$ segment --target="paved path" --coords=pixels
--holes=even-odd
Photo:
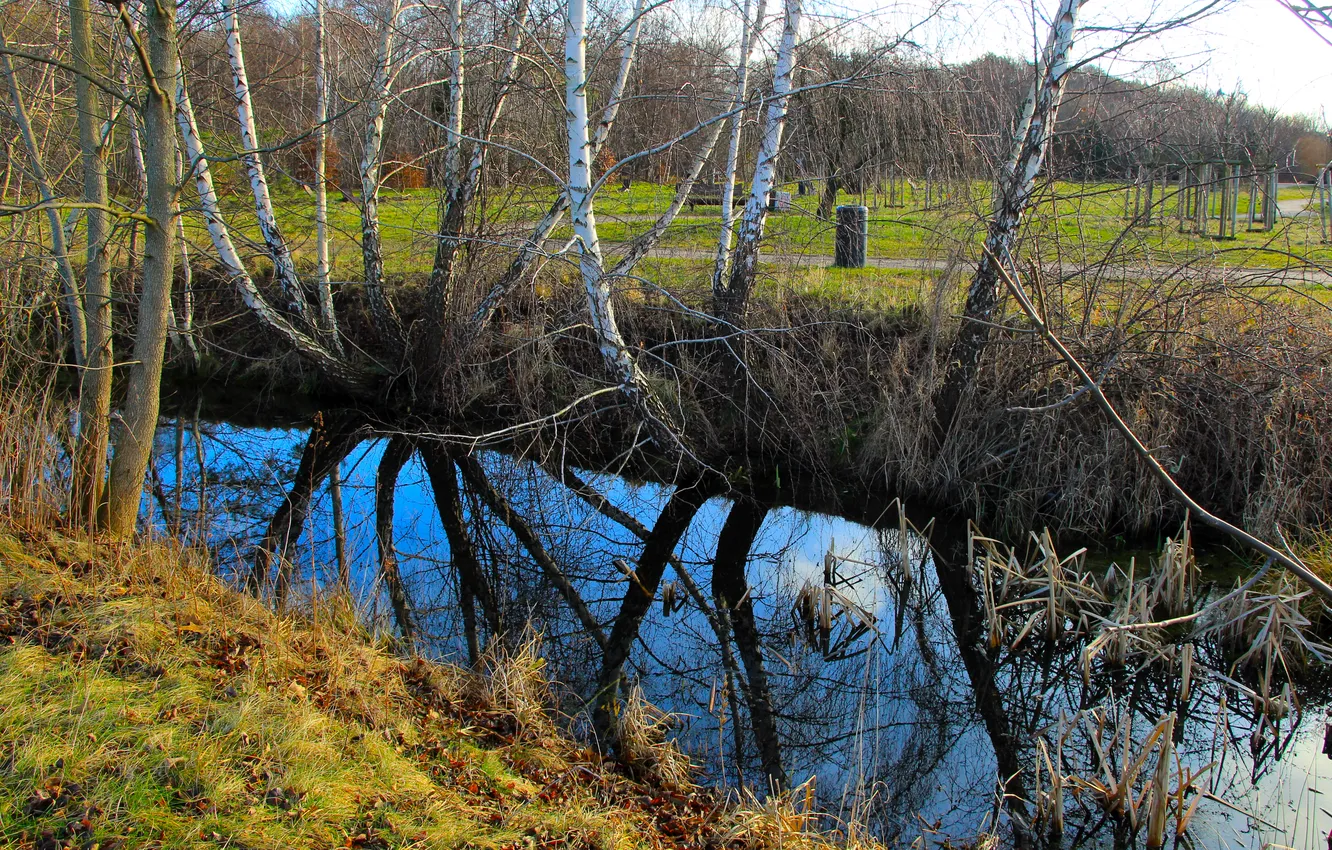
[[[1204,264],[1197,264],[1169,270],[1171,277],[1184,280],[1224,278],[1229,284],[1314,284],[1332,288],[1332,274],[1307,267],[1277,268],[1257,268]],[[1155,268],[1106,265],[1046,264],[1049,273],[1069,278],[1086,276],[1117,280],[1151,278],[1168,270],[1165,266]],[[967,269],[974,265],[974,259],[953,261],[921,258],[872,257],[867,257],[867,265],[873,268],[930,271],[942,271],[955,267]],[[761,261],[768,264],[794,266],[827,267],[831,265],[831,256],[816,254],[778,254],[762,252]],[[661,247],[652,252],[650,256],[674,259],[713,260],[716,254],[711,250]],[[616,243],[603,243],[603,247],[612,258],[622,246]]]
[[[1291,218],[1315,215],[1317,211],[1312,208],[1312,198],[1296,198],[1294,199],[1278,200],[1277,205],[1281,218]]]

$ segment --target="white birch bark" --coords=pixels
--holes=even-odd
[[[438,227],[436,252],[428,285],[428,294],[432,325],[428,330],[425,358],[430,363],[437,362],[442,353],[443,325],[448,314],[452,295],[456,254],[461,245],[462,227],[467,207],[474,197],[489,146],[485,141],[491,138],[502,114],[521,58],[519,53],[530,8],[530,0],[519,0],[513,19],[513,28],[507,47],[509,58],[498,78],[501,85],[490,113],[478,134],[466,172],[455,186],[456,165],[447,167],[445,208]],[[449,127],[451,138],[460,138],[462,123],[462,101],[459,97],[451,106]],[[463,65],[461,58],[451,68],[451,91],[461,93]],[[455,31],[455,38],[462,39],[461,28]]]
[[[597,232],[592,193],[592,162],[594,151],[590,134],[586,86],[586,0],[568,0],[565,48],[565,98],[568,147],[568,179],[567,192],[574,235],[574,248],[577,252],[592,325],[604,363],[662,451],[679,449],[679,443],[664,407],[648,387],[619,330],[612,301],[610,278],[604,274],[602,255]]]
[[[51,258],[61,284],[62,294],[69,322],[74,361],[80,367],[85,365],[87,357],[87,328],[82,297],[69,259],[64,229],[51,185],[42,161],[41,153],[9,55],[0,52],[0,69],[5,77],[11,100],[11,116],[19,128],[28,161],[28,171],[46,208],[50,233]]]
[[[520,50],[525,36],[530,7],[530,0],[519,0],[513,19],[513,29],[506,49],[510,58],[498,78],[502,85],[479,139],[486,140],[491,138],[507,104],[508,97],[512,90],[512,84],[518,73],[521,60]],[[485,142],[477,142],[462,183],[464,199],[469,201],[475,193],[480,175],[489,147]],[[459,111],[459,126],[461,128],[461,111]]]
[[[222,212],[183,73],[177,76],[177,120],[184,142],[205,222],[213,247],[245,306],[254,312],[264,324],[333,379],[351,388],[361,387],[366,380],[362,372],[293,326],[284,315],[270,305],[256,286],[232,240]]]
[[[743,313],[757,272],[760,242],[766,221],[768,198],[774,187],[777,159],[780,154],[788,107],[788,97],[791,87],[802,12],[802,0],[784,0],[784,25],[773,73],[773,90],[768,100],[763,133],[752,181],[751,189],[740,224],[737,243],[726,288],[716,299],[715,311],[720,318],[732,322]]]
[[[321,327],[334,351],[341,354],[341,347],[331,291],[327,199],[327,166],[329,83],[325,19],[325,0],[315,0],[316,18],[315,47],[316,52],[315,75],[316,94],[315,163],[314,188],[316,231],[316,283]]]
[[[474,312],[471,321],[471,334],[474,338],[493,317],[508,294],[521,280],[533,261],[545,253],[544,246],[569,208],[569,196],[562,192],[555,199],[546,213],[537,224],[502,277],[488,292]],[[608,95],[608,101],[591,139],[591,154],[594,158],[608,138],[622,103],[635,56],[646,0],[636,0],[631,23],[626,33],[616,77]]]
[[[1036,70],[1036,77],[1017,126],[1012,151],[997,182],[993,211],[982,256],[968,291],[961,328],[949,351],[947,372],[935,399],[935,439],[940,442],[951,428],[964,392],[973,380],[988,339],[1002,284],[997,269],[1012,266],[1012,252],[1024,214],[1029,208],[1052,134],[1068,73],[1080,0],[1061,0]]]
[[[192,366],[197,367],[199,363],[199,353],[193,334],[194,297],[192,286],[192,268],[187,240],[184,216],[177,216],[176,222],[177,232],[176,236],[181,260],[181,289],[180,294],[181,314],[178,319],[173,309],[168,312],[168,327],[172,345],[185,354]],[[175,173],[176,185],[183,186],[183,152],[177,147],[175,158],[176,162]]]
[[[371,312],[377,326],[392,348],[401,353],[405,343],[403,328],[394,308],[383,289],[383,255],[378,206],[378,197],[381,179],[383,131],[391,88],[394,35],[401,8],[401,0],[390,0],[381,35],[373,76],[367,111],[369,116],[364,139],[363,156],[359,171],[362,193],[361,208],[362,248],[365,289]]]
[[[274,267],[274,274],[292,313],[304,319],[307,315],[306,302],[289,249],[276,220],[260,150],[242,45],[239,16],[235,0],[219,0],[225,18],[228,58],[230,64],[243,150],[241,155],[249,180],[261,236]]]
[[[761,32],[766,8],[766,0],[758,0],[758,6],[751,23],[751,0],[745,0],[742,11],[742,29],[739,60],[737,66],[732,102],[733,115],[731,119],[726,162],[724,167],[722,188],[721,221],[713,278],[714,297],[722,295],[729,258],[733,243],[733,223],[734,181],[738,166],[744,114],[741,108],[747,96],[749,66],[752,53],[752,46]]]
[[[456,197],[463,179],[459,172],[462,149],[464,74],[465,56],[464,52],[462,18],[462,0],[449,0],[449,21],[451,48],[449,55],[449,89],[450,101],[445,158],[445,187],[452,197]]]

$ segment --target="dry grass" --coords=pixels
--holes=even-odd
[[[1226,592],[1203,593],[1190,529],[1186,523],[1177,537],[1167,539],[1151,565],[1140,565],[1132,558],[1126,567],[1112,563],[1100,574],[1087,568],[1085,548],[1061,557],[1048,531],[1031,537],[1030,555],[1025,558],[997,540],[972,534],[971,541],[991,645],[1016,649],[1025,642],[1079,640],[1083,678],[1090,681],[1096,665],[1136,669],[1163,668],[1178,678],[1181,698],[1187,699],[1194,673],[1195,645],[1206,645],[1229,665],[1231,684],[1248,692],[1263,715],[1279,718],[1290,710],[1289,689],[1313,665],[1332,661],[1332,650],[1317,637],[1320,628],[1308,609],[1322,607],[1286,575],[1266,580],[1264,570]]]
[[[93,840],[103,847],[312,847],[655,848],[709,846],[830,848],[845,844],[845,836],[816,831],[813,819],[792,820],[781,800],[738,806],[693,785],[687,762],[663,739],[666,719],[639,698],[629,703],[635,748],[652,769],[628,775],[572,741],[554,722],[538,643],[532,639],[511,655],[490,657],[482,674],[395,656],[366,632],[349,604],[338,596],[313,600],[305,613],[279,616],[213,578],[200,554],[165,544],[100,545],[35,527],[0,526],[0,785],[0,844],[25,848],[79,846]]]

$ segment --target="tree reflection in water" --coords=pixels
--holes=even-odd
[[[1169,658],[1116,664],[1086,656],[1087,637],[1071,620],[996,641],[987,586],[964,526],[900,517],[895,505],[864,508],[867,524],[727,495],[704,481],[675,489],[486,452],[474,454],[405,437],[389,440],[333,419],[316,442],[297,432],[210,425],[202,442],[212,515],[178,523],[188,534],[213,545],[223,567],[276,595],[299,596],[337,581],[327,471],[339,463],[353,591],[385,632],[411,622],[418,650],[471,664],[492,640],[516,646],[528,628],[538,631],[563,709],[606,746],[614,747],[616,699],[635,683],[655,705],[679,715],[674,737],[710,781],[764,790],[813,782],[829,816],[856,819],[886,838],[967,839],[996,830],[1017,846],[1129,846],[1145,841],[1160,721],[1174,712],[1169,791],[1207,767],[1167,812],[1167,839],[1202,794],[1187,833],[1198,844],[1320,846],[1332,819],[1310,793],[1326,770],[1319,748],[1327,681],[1320,665],[1265,694],[1220,640],[1194,639],[1193,623],[1164,635]],[[181,512],[197,507],[198,467],[176,478],[171,452],[159,452],[159,481],[181,481]],[[1140,754],[1145,754],[1130,792],[1108,800]],[[1189,686],[1182,681],[1184,651],[1190,652]]]

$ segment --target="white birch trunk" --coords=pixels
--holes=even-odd
[[[204,219],[213,247],[245,306],[256,314],[265,325],[334,379],[347,386],[354,388],[362,385],[366,378],[360,371],[293,326],[282,314],[270,305],[256,286],[232,240],[221,209],[208,161],[199,132],[184,76],[182,71],[177,78],[177,122],[184,140]]]
[[[635,0],[631,21],[626,33],[616,77],[608,94],[607,105],[593,133],[592,140],[592,152],[595,157],[608,138],[623,101],[623,96],[632,67],[641,30],[641,25],[645,12],[646,0]]]
[[[428,285],[428,295],[432,326],[428,328],[425,358],[428,364],[436,364],[442,353],[443,325],[449,314],[452,295],[456,254],[461,245],[462,226],[467,208],[475,194],[489,146],[485,141],[491,138],[503,112],[521,58],[519,53],[530,8],[530,0],[519,0],[513,22],[513,29],[507,47],[509,59],[498,78],[501,87],[484,126],[479,131],[469,164],[458,185],[453,184],[456,166],[447,166],[445,208],[438,227],[436,252]],[[459,97],[451,106],[449,127],[451,138],[460,138],[462,123],[462,101]],[[461,55],[451,71],[451,92],[462,92],[463,65]],[[455,38],[462,39],[461,28],[455,31]]]
[[[475,337],[493,317],[508,294],[521,280],[526,271],[537,258],[544,255],[544,244],[559,224],[570,203],[568,194],[561,192],[537,224],[500,280],[491,288],[473,313],[470,325],[471,336]],[[609,93],[606,107],[591,139],[590,149],[593,159],[609,136],[621,105],[634,60],[646,0],[636,0],[631,24],[627,31],[616,77]]]
[[[574,238],[592,325],[604,363],[662,451],[676,451],[680,446],[664,407],[648,387],[619,330],[612,301],[610,280],[604,273],[591,192],[593,147],[590,135],[586,87],[586,0],[568,0],[565,51],[566,92],[565,97],[568,150],[568,194]]]
[[[450,104],[447,129],[448,135],[445,157],[445,186],[451,197],[457,197],[463,179],[459,172],[462,148],[464,77],[465,58],[463,40],[462,13],[462,0],[449,0],[449,20],[451,47],[449,58]]]
[[[0,52],[0,69],[4,74],[11,98],[12,108],[11,116],[18,126],[28,158],[29,172],[46,209],[50,232],[51,258],[61,285],[62,293],[70,326],[71,340],[75,365],[82,367],[87,360],[87,329],[82,297],[69,259],[64,228],[56,205],[57,201],[42,162],[41,150],[37,142],[9,55]]]
[[[1012,266],[1012,252],[1024,214],[1029,208],[1049,144],[1069,70],[1080,0],[1061,0],[1036,71],[1036,77],[1017,126],[1012,150],[996,187],[994,205],[981,259],[968,291],[961,327],[948,355],[949,368],[935,399],[935,438],[938,443],[947,435],[957,414],[963,393],[973,380],[988,340],[1001,285],[998,268]]]
[[[400,0],[391,0],[383,25],[368,104],[369,119],[364,137],[363,156],[359,171],[362,192],[361,217],[364,284],[372,316],[391,347],[400,352],[406,343],[401,322],[383,288],[383,255],[378,206],[378,196],[381,179],[383,132],[391,85],[391,71],[395,29],[401,9]]]
[[[168,312],[168,326],[172,344],[179,351],[183,351],[193,367],[199,366],[199,353],[193,334],[194,297],[192,286],[192,269],[187,241],[184,216],[177,216],[176,222],[177,232],[176,236],[181,260],[181,290],[180,294],[181,314],[177,319],[174,310]],[[175,157],[176,162],[175,177],[177,186],[183,185],[183,152],[177,147]]]
[[[314,185],[316,233],[316,277],[321,327],[334,351],[340,354],[341,348],[331,289],[328,225],[327,186],[327,163],[329,84],[325,22],[325,0],[315,0],[316,18],[315,47],[316,52],[315,75],[316,95],[315,166]]]
[[[513,30],[506,48],[510,59],[498,78],[503,84],[479,138],[486,141],[493,136],[496,127],[502,116],[522,59],[519,53],[526,31],[527,22],[530,11],[530,0],[519,0],[513,19]],[[481,171],[490,145],[478,142],[475,147],[465,176],[462,183],[464,200],[470,200],[475,193]],[[459,122],[461,128],[461,112]]]
[[[729,258],[733,243],[733,221],[734,183],[738,165],[744,114],[741,108],[747,96],[748,76],[753,44],[761,33],[767,0],[758,0],[758,7],[751,24],[751,0],[745,0],[742,12],[742,30],[739,61],[737,65],[732,104],[733,114],[731,118],[726,162],[723,175],[720,231],[714,268],[713,283],[714,297],[720,296],[723,291]]]
[[[802,12],[802,0],[785,0],[783,35],[779,46],[773,74],[773,90],[768,102],[763,133],[749,195],[740,224],[738,239],[726,288],[716,300],[715,311],[722,320],[734,321],[743,313],[757,272],[760,244],[766,220],[768,199],[774,187],[777,159],[780,154],[788,107],[788,97],[791,87]]]
[[[288,310],[302,318],[307,316],[306,303],[288,246],[279,228],[273,208],[257,135],[241,37],[239,15],[235,0],[219,0],[225,16],[228,58],[230,63],[243,150],[241,156],[248,175],[260,232],[274,267],[274,275],[288,303]]]

